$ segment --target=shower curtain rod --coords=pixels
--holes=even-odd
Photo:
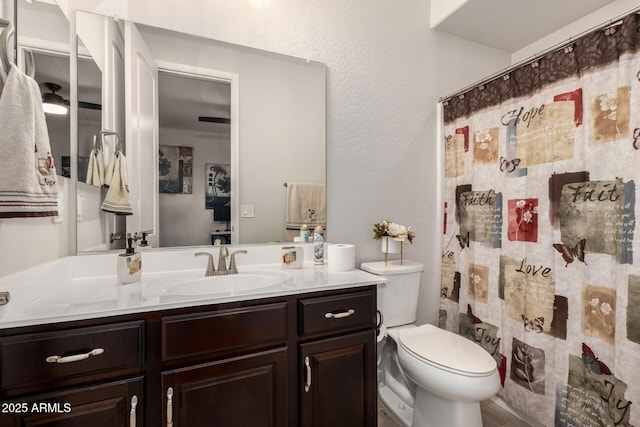
[[[482,79],[450,94],[439,98],[439,102],[443,102],[447,101],[453,97],[462,95],[474,88],[485,84],[509,73],[516,69],[533,62],[545,56],[545,55],[568,45],[572,42],[588,34],[597,30],[603,30],[618,25],[618,21],[627,16],[633,13],[640,14],[640,7],[636,7],[623,14],[609,20],[599,25],[595,26],[552,46],[551,47],[533,55]]]

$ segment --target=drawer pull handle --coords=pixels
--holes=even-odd
[[[46,358],[46,363],[56,363],[60,364],[74,362],[82,360],[87,359],[92,356],[96,356],[104,353],[104,349],[100,348],[96,348],[86,353],[67,356],[62,357],[57,355],[50,356]]]
[[[306,375],[305,392],[309,392],[311,385],[311,380],[312,382],[311,375],[311,371],[310,360],[308,356],[305,359]]]
[[[336,319],[345,318],[355,314],[355,310],[353,309],[349,309],[348,311],[344,311],[337,313],[333,313],[331,312],[325,313],[325,318],[330,319]]]
[[[172,403],[173,395],[173,388],[169,387],[167,391],[167,427],[172,427],[173,425],[173,420],[172,422],[173,414],[173,401]]]
[[[134,395],[131,400],[130,422],[130,427],[136,427],[136,410],[138,402],[138,399],[136,395]]]

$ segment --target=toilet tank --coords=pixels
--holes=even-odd
[[[389,281],[377,286],[377,308],[382,314],[383,324],[387,327],[391,327],[414,323],[416,319],[421,278],[424,264],[406,259],[402,263],[398,260],[393,261],[367,262],[361,264],[360,269],[383,277]]]

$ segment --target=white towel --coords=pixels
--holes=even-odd
[[[129,215],[133,214],[133,209],[129,197],[128,179],[127,175],[126,158],[122,153],[117,153],[113,160],[114,165],[112,177],[109,183],[109,188],[101,207],[102,211],[110,212],[119,215]]]
[[[292,241],[294,237],[299,235],[299,229],[303,224],[307,224],[311,232],[318,225],[322,225],[326,230],[326,186],[323,184],[303,183],[289,182],[287,186],[286,224],[285,237],[285,241]]]
[[[12,65],[6,78],[0,96],[0,217],[36,217],[57,215],[57,196],[56,173],[53,160],[45,117],[42,107],[42,98],[37,82],[20,71],[16,66]]]
[[[101,187],[104,183],[104,164],[103,155],[102,151],[97,149],[93,149],[90,154],[89,159],[89,163],[87,173],[86,183],[94,186]]]
[[[113,179],[115,166],[119,152],[115,152],[111,157],[111,159],[107,166],[106,170],[104,172],[103,179],[103,183],[104,187],[109,188],[110,184]]]

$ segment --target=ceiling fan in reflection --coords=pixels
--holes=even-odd
[[[226,124],[230,124],[230,120],[229,118],[217,117],[203,116],[199,116],[199,121],[202,122],[215,123]]]
[[[43,93],[42,97],[44,113],[61,115],[65,115],[68,113],[68,109],[70,102],[55,92],[60,91],[61,86],[55,83],[47,82],[43,84],[52,92],[50,93]],[[95,110],[101,110],[102,108],[101,104],[79,101],[78,106],[79,108]]]

